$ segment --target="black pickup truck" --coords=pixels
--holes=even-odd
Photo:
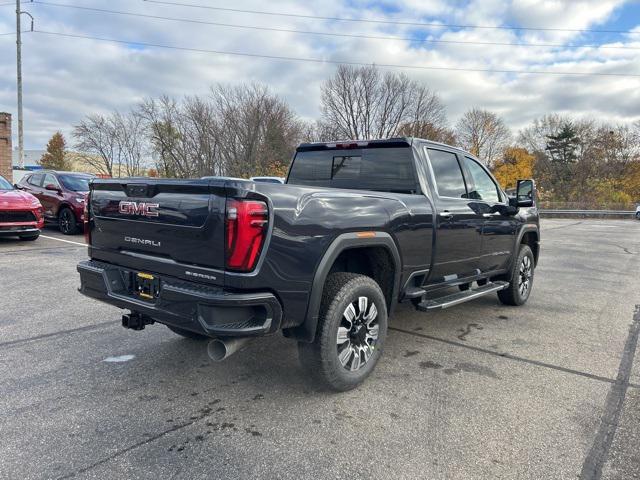
[[[224,178],[188,180],[134,178],[92,180],[85,222],[89,259],[78,264],[83,294],[130,311],[123,318],[123,326],[139,330],[156,321],[185,337],[209,340],[208,351],[213,359],[224,359],[250,338],[280,332],[298,342],[299,358],[313,377],[332,389],[345,390],[355,387],[369,375],[383,352],[388,320],[398,302],[409,301],[422,312],[440,309],[495,292],[504,305],[523,305],[532,290],[534,269],[538,260],[540,235],[533,180],[519,180],[515,199],[506,196],[488,170],[471,154],[449,146],[414,138],[400,138],[387,140],[302,144],[296,150],[285,185]]]

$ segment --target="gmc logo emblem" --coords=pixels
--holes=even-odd
[[[148,217],[158,217],[159,213],[157,209],[159,208],[159,204],[155,203],[136,202],[124,201],[119,201],[119,213],[129,215],[138,215]]]

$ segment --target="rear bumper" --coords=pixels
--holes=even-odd
[[[148,316],[159,322],[209,336],[252,336],[273,333],[279,329],[282,321],[282,307],[276,297],[269,292],[233,293],[220,288],[211,287],[170,277],[159,275],[160,289],[158,296],[153,302],[144,300],[131,293],[131,283],[136,271],[101,262],[90,260],[79,263],[77,267],[81,281],[80,292],[89,297]]]

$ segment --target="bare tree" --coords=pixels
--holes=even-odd
[[[455,134],[448,128],[447,123],[446,109],[437,94],[423,85],[418,85],[412,92],[411,104],[409,109],[410,117],[406,122],[401,125],[398,131],[399,135],[417,137],[451,144],[455,143]]]
[[[159,172],[162,176],[183,178],[196,177],[208,175],[218,175],[222,173],[222,169],[216,158],[217,143],[215,135],[215,119],[211,105],[199,97],[188,97],[181,104],[166,95],[156,99],[148,99],[139,106],[139,113],[145,121],[151,145],[156,157],[156,165]]]
[[[76,140],[75,147],[79,152],[79,158],[98,172],[109,176],[113,176],[113,169],[114,163],[118,161],[118,149],[116,137],[113,126],[108,117],[101,115],[90,115],[73,128],[73,136]]]
[[[473,108],[465,113],[456,126],[456,134],[459,145],[473,154],[490,166],[500,158],[511,137],[510,132],[504,122],[499,116],[492,112],[476,108]]]
[[[446,127],[446,118],[445,109],[438,96],[426,87],[411,80],[405,75],[390,72],[383,74],[374,66],[356,67],[340,65],[334,76],[325,81],[322,87],[321,100],[322,120],[318,131],[333,138],[360,139],[386,138],[398,135],[401,129],[409,134],[428,124],[436,128]]]
[[[272,94],[264,86],[243,84],[232,87],[219,84],[211,88],[211,94],[206,97],[192,96],[180,101],[164,96],[157,99],[148,99],[139,108],[140,115],[144,118],[156,160],[157,171],[164,176],[185,178],[209,175],[223,175],[243,177],[270,174],[283,175],[296,144],[302,136],[304,126],[285,102]]]
[[[218,152],[221,166],[227,175],[244,177],[253,175],[276,174],[281,175],[285,172],[292,153],[303,134],[305,127],[285,102],[272,94],[265,86],[255,84],[232,87],[218,84],[211,89],[212,108],[216,118],[215,134],[219,147]]]
[[[142,116],[136,111],[131,111],[126,114],[122,114],[118,112],[112,114],[110,121],[116,141],[119,161],[117,165],[118,173],[120,177],[123,173],[127,176],[138,176],[142,174],[146,165],[148,149],[148,143],[146,139],[146,131]]]
[[[142,117],[136,111],[131,111],[124,114],[116,111],[106,116],[102,115],[88,116],[74,127],[73,135],[76,140],[75,146],[79,153],[79,159],[92,167],[100,173],[110,176],[133,176],[140,175],[144,169],[147,150],[147,144],[145,128]]]

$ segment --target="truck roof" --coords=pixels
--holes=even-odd
[[[415,142],[421,142],[433,145],[447,147],[467,154],[469,153],[457,147],[443,143],[416,137],[391,137],[393,138],[370,140],[339,140],[324,142],[314,142],[302,143],[297,147],[296,151],[305,151],[331,149],[358,148],[380,148],[403,147],[411,146]]]

